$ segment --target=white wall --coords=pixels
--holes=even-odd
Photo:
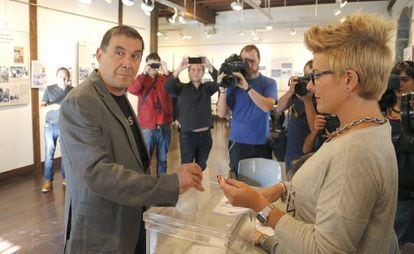
[[[0,172],[28,165],[33,164],[33,149],[31,104],[27,104],[25,105],[0,107]],[[0,0],[0,28],[10,30],[20,31],[24,33],[29,33],[29,20],[21,17],[28,17],[28,10],[27,5],[11,2],[8,0]],[[29,54],[29,49],[25,49],[25,54]]]
[[[38,0],[38,6],[48,7],[46,8],[37,7],[38,21],[38,59],[47,65],[48,84],[54,84],[56,68],[64,66],[74,69],[76,65],[76,45],[77,41],[87,42],[98,47],[103,34],[110,28],[118,24],[118,2],[114,1],[110,4],[96,0],[90,5],[81,4],[76,0]],[[33,157],[31,104],[22,106],[0,107],[0,173],[21,167],[33,164]],[[6,19],[8,24],[7,29],[13,29],[29,32],[29,13],[27,4],[11,2],[7,0],[0,0],[0,29],[2,20]],[[142,1],[136,1],[135,5],[131,7],[124,6],[124,24],[133,26],[140,32],[149,49],[149,17],[142,13],[139,7]],[[45,112],[41,110],[40,115],[41,154],[43,162],[44,152],[43,128]],[[39,102],[43,95],[42,89],[39,94]],[[60,156],[60,150],[58,149],[55,156]],[[8,7],[3,12],[3,6]],[[32,105],[37,107],[40,105]]]
[[[312,58],[312,54],[304,47],[303,40],[303,34],[311,24],[324,24],[338,20],[345,16],[353,13],[359,10],[372,13],[378,13],[385,17],[390,18],[386,11],[387,1],[373,2],[349,3],[343,9],[341,15],[337,16],[333,16],[333,9],[337,6],[334,4],[326,4],[320,5],[316,8],[317,16],[315,16],[315,6],[284,7],[272,8],[271,12],[273,19],[274,27],[272,31],[266,31],[264,28],[268,22],[265,16],[254,10],[247,10],[243,11],[243,21],[240,20],[240,14],[233,11],[220,13],[216,19],[216,34],[209,38],[206,38],[202,29],[184,29],[193,35],[192,40],[182,40],[180,35],[179,26],[172,27],[166,24],[165,19],[160,19],[161,26],[160,30],[168,31],[169,39],[164,39],[159,36],[159,52],[161,57],[168,61],[169,65],[177,66],[183,55],[204,55],[213,60],[214,67],[219,68],[224,59],[234,53],[238,53],[243,46],[249,44],[254,44],[258,46],[262,56],[261,65],[267,67],[263,74],[270,76],[270,67],[271,59],[276,58],[293,58],[293,64],[294,72],[301,73],[303,66],[308,60]],[[277,78],[279,96],[283,94],[287,89],[287,78]],[[251,35],[254,25],[260,25],[261,28],[257,30],[260,41],[253,41]],[[291,28],[295,28],[297,33],[294,36],[290,35]],[[245,36],[239,36],[240,31],[244,32]]]

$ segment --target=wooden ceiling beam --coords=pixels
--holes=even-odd
[[[196,14],[195,19],[205,24],[215,24],[215,21],[216,13],[208,8],[201,6],[197,3],[196,10]],[[185,18],[189,19],[193,19],[194,17],[194,1],[188,0],[187,0],[186,5],[186,7]],[[180,0],[169,0],[169,2],[173,3],[180,6],[183,6],[184,1]],[[171,13],[175,12],[171,8]],[[157,3],[157,5],[159,4],[161,3]]]

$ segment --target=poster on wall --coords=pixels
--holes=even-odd
[[[35,60],[33,61],[32,62],[32,88],[45,88],[47,85],[47,80],[46,69],[45,64],[41,61]]]
[[[30,95],[29,76],[28,62],[29,60],[28,52],[29,48],[29,34],[24,32],[2,29],[0,29],[0,106],[6,106],[22,104],[28,104]]]
[[[275,78],[288,78],[293,75],[294,71],[293,70],[293,59],[291,58],[273,58],[271,61],[271,76]]]
[[[293,67],[293,58],[283,57],[281,58],[272,58],[271,61],[271,77],[277,80],[278,88],[278,90],[285,91],[289,90],[288,85],[289,78],[295,74]]]
[[[83,82],[94,69],[99,68],[99,64],[96,57],[96,51],[99,46],[99,43],[87,42],[78,42],[77,47],[77,51],[78,73],[78,82],[79,84]]]

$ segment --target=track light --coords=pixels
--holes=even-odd
[[[178,17],[178,21],[182,24],[186,24],[186,19],[184,17],[184,11],[181,11],[181,15]]]
[[[168,19],[168,21],[172,24],[174,24],[176,21],[178,14],[178,12],[177,8],[174,8],[174,12],[173,16]]]
[[[240,31],[239,34],[239,36],[244,36],[246,34],[242,31]]]
[[[104,0],[109,4],[113,3],[112,2],[112,0]]]
[[[272,31],[273,29],[273,27],[269,24],[264,28],[268,31]]]
[[[293,28],[291,28],[290,31],[290,35],[294,36],[295,34],[296,36],[296,30]]]
[[[231,8],[235,11],[239,11],[243,9],[243,4],[239,1],[241,0],[236,0],[238,1],[233,1],[231,4]]]
[[[92,0],[78,0],[80,3],[85,4],[91,4],[92,2]]]
[[[122,0],[122,3],[127,6],[132,6],[134,4],[133,0]]]
[[[333,12],[335,16],[339,16],[337,15],[341,14],[341,10],[339,8],[335,8]]]
[[[347,0],[342,0],[340,3],[340,8],[342,8],[348,3]]]
[[[167,31],[158,31],[157,34],[158,37],[163,36],[164,39],[168,39],[169,38],[168,33]]]
[[[147,2],[150,0],[144,0],[141,4],[141,8],[144,12],[146,14],[150,16],[151,11],[154,9],[154,0],[153,0],[151,5]]]

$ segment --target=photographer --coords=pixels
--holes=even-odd
[[[213,124],[212,120],[211,101],[211,96],[216,93],[218,89],[217,78],[217,71],[207,58],[203,57],[191,58],[184,57],[172,76],[167,79],[164,88],[171,96],[178,97],[179,121],[181,129],[180,134],[180,140],[181,162],[184,163],[195,161],[200,166],[203,171],[206,167],[206,164],[212,145],[211,129]],[[188,67],[190,83],[181,83],[178,79],[179,74]],[[213,81],[203,83],[202,79],[204,75],[205,68],[208,69]]]
[[[247,45],[241,50],[240,55],[242,61],[248,62],[248,67],[243,71],[244,75],[238,71],[232,73],[238,80],[236,85],[229,87],[224,87],[220,86],[220,94],[217,106],[218,116],[223,117],[231,110],[232,115],[232,119],[229,142],[230,170],[237,175],[238,162],[242,159],[259,157],[272,159],[272,149],[265,143],[270,134],[269,127],[269,114],[277,98],[277,86],[274,80],[264,76],[259,72],[260,54],[259,49],[254,45]],[[219,77],[219,84],[228,75],[223,72]]]
[[[305,75],[299,82],[297,77],[291,77],[289,81],[289,90],[279,99],[277,107],[278,112],[281,113],[289,108],[288,121],[287,143],[285,156],[286,170],[290,170],[292,160],[296,159],[303,155],[303,147],[305,139],[312,129],[316,113],[315,106],[313,99],[313,93],[307,91],[306,86],[310,79],[306,79],[312,71],[313,62],[310,60],[305,65],[303,71]]]
[[[384,110],[385,115],[388,119],[392,128],[392,139],[397,157],[398,167],[398,179],[399,183],[398,192],[398,201],[394,227],[400,244],[401,245],[407,242],[414,242],[414,141],[408,137],[406,131],[402,129],[400,120],[401,100],[403,93],[414,91],[414,62],[410,61],[403,61],[396,64],[392,70],[391,74],[398,75],[400,82],[396,82],[391,76],[387,90],[381,99],[380,104]]]
[[[335,115],[327,114],[316,114],[313,128],[307,137],[305,138],[303,146],[303,153],[305,154],[309,153],[314,152],[319,149],[322,144],[326,141],[329,134],[334,132],[340,125],[339,119]]]
[[[164,84],[167,77],[170,74],[166,66],[165,62],[161,61],[160,56],[156,53],[151,53],[146,58],[146,64],[143,73],[137,76],[133,83],[128,88],[128,92],[134,95],[138,96],[137,115],[137,119],[142,129],[146,147],[151,157],[156,147],[157,165],[157,173],[158,177],[162,173],[167,173],[167,157],[171,136],[171,124],[173,121],[173,115],[172,102],[171,98],[164,89]]]

